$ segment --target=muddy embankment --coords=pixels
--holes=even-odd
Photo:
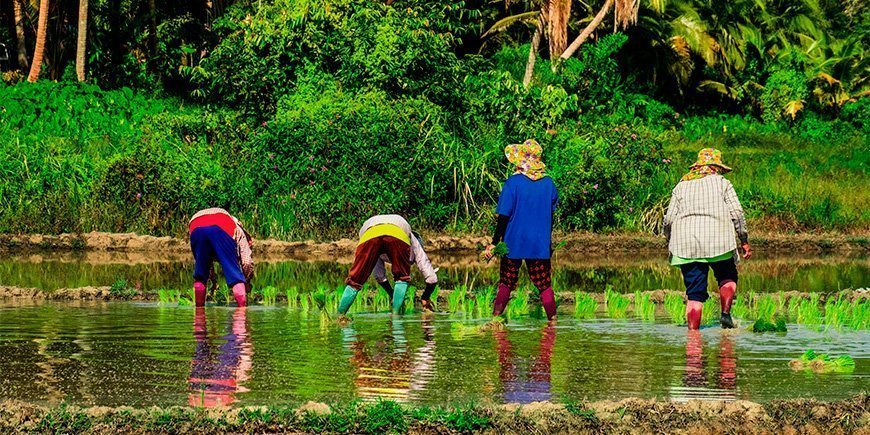
[[[472,433],[491,434],[656,433],[701,434],[738,433],[757,434],[870,434],[870,399],[866,393],[847,400],[835,402],[819,402],[811,400],[787,400],[761,404],[747,401],[674,403],[652,400],[630,399],[564,405],[545,402],[522,405],[477,405],[461,408],[414,408],[389,402],[332,406],[311,402],[298,407],[259,407],[199,409],[184,407],[158,408],[56,406],[48,407],[13,401],[0,402],[0,433],[92,433],[96,434],[133,433],[399,433],[425,434]]]
[[[51,235],[20,235],[0,234],[0,249],[10,253],[31,250],[68,250],[139,253],[158,253],[169,255],[189,256],[189,245],[186,239],[143,235],[94,232],[90,233]],[[584,257],[592,255],[609,255],[614,253],[633,254],[645,252],[667,252],[664,237],[641,234],[605,234],[571,233],[554,235],[554,240],[563,244],[559,249],[558,256],[568,261],[575,259],[581,262]],[[847,235],[830,233],[816,234],[754,234],[752,240],[756,251],[791,253],[870,253],[870,234]],[[320,259],[334,261],[338,258],[351,257],[357,241],[351,238],[329,242],[301,241],[255,240],[254,253],[265,260],[274,257],[302,259]],[[488,243],[489,237],[424,234],[426,250],[433,253],[449,253],[459,255],[476,255],[481,247]]]

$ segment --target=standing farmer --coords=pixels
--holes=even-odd
[[[712,269],[718,282],[721,305],[721,315],[720,322],[723,328],[734,328],[730,312],[737,286],[738,276],[736,265],[738,261],[735,233],[740,240],[743,258],[749,258],[752,253],[748,240],[747,226],[743,210],[732,185],[722,174],[730,172],[731,168],[723,164],[721,152],[710,147],[700,150],[697,160],[673,190],[668,209],[663,222],[664,232],[668,239],[671,265],[680,267],[686,288],[687,298],[686,316],[689,329],[699,329],[703,304],[708,299],[707,288],[708,271]]]
[[[250,290],[249,284],[254,272],[251,250],[251,238],[237,219],[221,208],[209,208],[198,212],[191,219],[189,223],[190,242],[195,261],[194,280],[195,306],[203,306],[206,298],[206,288],[205,283],[214,274],[213,265],[214,261],[219,261],[227,284],[232,290],[238,306],[246,306],[246,292]]]
[[[553,215],[558,202],[558,193],[554,181],[545,174],[545,165],[541,160],[543,148],[534,140],[530,139],[521,144],[510,145],[504,150],[507,158],[517,171],[504,182],[497,206],[497,227],[492,242],[484,252],[484,259],[492,259],[494,246],[503,240],[507,246],[509,252],[501,258],[499,286],[494,303],[493,317],[501,315],[510,299],[510,295],[517,285],[521,264],[525,261],[532,281],[540,293],[540,298],[548,319],[555,320],[556,306],[551,281],[551,239]]]
[[[410,278],[411,263],[416,263],[425,279],[426,287],[422,297],[423,309],[432,309],[430,298],[437,285],[437,276],[424,250],[418,235],[412,232],[410,225],[403,217],[393,214],[374,216],[365,222],[359,232],[360,238],[355,254],[355,258],[346,281],[346,286],[339,305],[339,312],[342,316],[347,313],[357,294],[373,271],[379,284],[391,296],[393,313],[398,313],[403,305]],[[385,263],[389,261],[395,282],[395,289],[391,287],[386,277]]]

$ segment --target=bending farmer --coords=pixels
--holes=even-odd
[[[399,312],[403,305],[410,277],[411,264],[415,262],[425,279],[426,287],[422,297],[423,309],[432,309],[430,298],[437,285],[437,276],[424,250],[419,237],[413,233],[407,221],[399,215],[378,215],[367,220],[359,231],[360,239],[339,308],[339,314],[346,314],[364,283],[373,272],[378,283],[391,296],[393,312]],[[385,263],[389,261],[395,282],[395,289],[391,287],[386,277]]]
[[[493,316],[500,316],[509,302],[511,292],[516,288],[522,263],[526,262],[530,278],[540,293],[540,299],[549,320],[556,319],[556,306],[551,281],[551,239],[553,215],[558,202],[558,193],[554,181],[544,173],[545,167],[541,160],[542,148],[536,141],[530,139],[521,144],[508,145],[505,150],[506,157],[516,168],[516,172],[508,178],[502,189],[497,206],[497,226],[494,238],[484,253],[484,258],[488,260],[493,257],[493,249],[503,239],[509,251],[502,257],[500,267],[500,279],[497,293],[494,303]]]
[[[250,291],[249,282],[255,272],[251,253],[251,238],[237,219],[221,208],[210,208],[197,212],[189,222],[190,242],[195,261],[194,276],[194,289],[196,306],[204,306],[206,297],[206,289],[205,282],[214,277],[213,262],[219,261],[227,284],[232,290],[238,306],[246,306],[246,292]]]
[[[723,328],[734,328],[730,312],[737,286],[738,274],[736,266],[738,259],[735,232],[740,241],[744,258],[749,258],[752,253],[748,240],[747,226],[743,210],[731,183],[721,175],[732,170],[723,164],[720,150],[705,148],[700,151],[697,160],[673,190],[668,209],[663,222],[664,232],[668,239],[671,265],[680,267],[686,288],[687,302],[686,314],[689,329],[699,329],[703,304],[708,299],[707,286],[708,271],[712,269],[718,282],[721,307],[720,322]]]

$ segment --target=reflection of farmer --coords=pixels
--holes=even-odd
[[[195,313],[194,334],[196,345],[189,381],[190,390],[189,405],[194,406],[226,406],[233,403],[235,393],[247,391],[239,385],[247,380],[252,364],[253,353],[246,325],[246,311],[242,308],[235,308],[228,332],[223,338],[227,341],[215,352],[206,330],[206,317],[204,308],[197,308]]]
[[[189,222],[191,248],[195,259],[194,280],[194,287],[196,306],[203,306],[206,298],[206,287],[204,283],[210,278],[214,280],[213,262],[219,261],[227,284],[232,290],[238,306],[246,306],[246,291],[250,291],[250,280],[255,273],[251,253],[251,239],[238,220],[221,208],[209,208],[196,213]]]
[[[504,183],[497,206],[497,229],[491,245],[487,246],[484,256],[487,260],[492,257],[495,246],[503,239],[509,251],[501,260],[499,285],[494,303],[493,316],[500,316],[510,300],[510,294],[516,287],[522,262],[526,262],[530,278],[540,293],[541,301],[549,320],[555,319],[556,307],[551,281],[551,238],[553,215],[558,202],[558,193],[554,181],[544,173],[545,167],[541,160],[542,148],[535,140],[527,140],[522,144],[510,145],[504,150],[509,162],[516,167],[516,172]]]
[[[424,250],[418,235],[413,233],[407,221],[399,215],[379,215],[366,220],[359,233],[360,239],[355,253],[355,257],[346,282],[346,286],[339,305],[339,314],[347,313],[357,294],[374,270],[376,279],[391,297],[393,312],[398,312],[403,306],[410,276],[411,264],[415,262],[425,279],[426,287],[422,297],[424,309],[430,309],[431,303],[429,299],[437,284],[437,276]],[[395,282],[395,288],[390,287],[386,277],[385,263],[389,261]]]
[[[740,238],[744,258],[749,258],[752,252],[749,244],[746,222],[742,208],[731,183],[721,175],[732,170],[722,163],[721,152],[710,147],[699,151],[698,159],[673,190],[669,206],[664,219],[664,231],[668,239],[672,265],[680,267],[684,280],[688,300],[686,313],[689,329],[699,329],[703,304],[707,299],[707,280],[709,269],[712,269],[718,282],[721,305],[721,315],[720,322],[723,328],[734,328],[733,321],[730,315],[730,308],[736,291],[738,276],[736,265],[738,259],[734,233]]]
[[[420,392],[425,390],[428,383],[434,374],[435,351],[434,330],[431,320],[424,317],[422,325],[425,344],[414,352],[410,352],[404,328],[405,324],[400,320],[392,320],[392,333],[386,340],[368,343],[358,338],[352,328],[345,328],[347,346],[352,352],[350,361],[357,375],[355,381],[358,395],[365,400],[373,399],[388,399],[402,402],[415,399]]]
[[[674,390],[674,399],[679,400],[701,399],[732,400],[736,399],[736,358],[734,353],[732,340],[726,336],[722,336],[719,343],[719,368],[716,374],[716,383],[714,387],[710,387],[707,379],[705,358],[703,352],[703,341],[700,331],[690,330],[687,337],[686,348],[686,357],[685,372],[683,382],[683,389]]]
[[[539,345],[539,352],[537,357],[530,362],[526,380],[523,380],[522,369],[517,366],[517,358],[512,349],[512,344],[508,338],[508,333],[505,329],[494,332],[498,347],[498,355],[500,366],[500,379],[504,393],[504,399],[506,403],[516,403],[525,404],[540,401],[547,401],[551,399],[551,359],[556,336],[555,327],[551,324],[543,329]]]

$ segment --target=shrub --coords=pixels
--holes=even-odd
[[[762,112],[762,119],[767,123],[779,121],[787,115],[794,119],[805,103],[809,93],[805,76],[801,73],[794,70],[780,70],[773,73],[766,82],[761,96]]]

